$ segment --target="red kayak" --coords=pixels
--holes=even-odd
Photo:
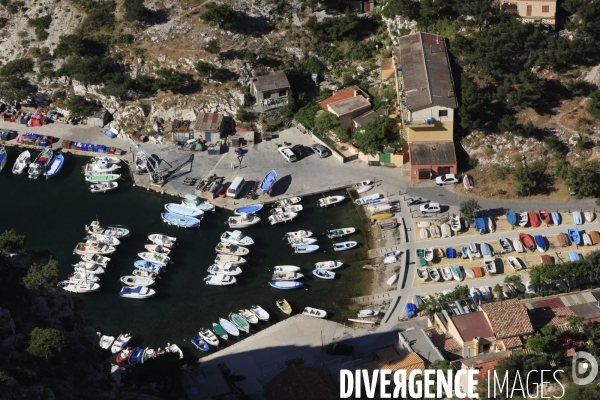
[[[225,198],[229,185],[226,185],[222,187],[217,194],[217,196],[221,198]]]
[[[531,251],[535,251],[536,249],[536,245],[534,240],[533,237],[528,234],[524,233],[520,233],[519,235],[519,239],[525,248]]]
[[[133,352],[135,350],[131,348],[127,348],[119,352],[119,353],[116,358],[116,362],[118,363],[122,363],[128,360]]]
[[[530,223],[532,227],[539,227],[541,224],[541,222],[536,212],[528,212],[529,223]]]
[[[539,210],[539,214],[540,218],[544,223],[549,224],[551,221],[551,217],[550,213],[546,210]]]

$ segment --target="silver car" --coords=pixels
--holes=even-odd
[[[315,152],[315,153],[319,155],[320,158],[322,158],[326,157],[331,154],[330,153],[328,149],[324,146],[320,144],[314,144],[309,147]]]

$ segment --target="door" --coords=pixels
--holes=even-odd
[[[527,5],[526,12],[526,16],[532,16],[532,5]]]
[[[438,167],[437,175],[445,175],[450,173],[450,167]]]
[[[382,162],[386,163],[390,163],[391,158],[389,153],[380,152],[379,155],[379,161]]]
[[[211,142],[211,133],[209,132],[205,132],[205,139],[207,142]]]

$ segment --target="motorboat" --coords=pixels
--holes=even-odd
[[[288,243],[292,246],[303,245],[308,245],[312,244],[317,243],[317,239],[313,238],[296,238],[292,239],[288,239]]]
[[[141,252],[137,254],[142,260],[148,261],[158,265],[165,266],[169,263],[170,259],[168,256],[163,254],[150,252]]]
[[[450,226],[451,230],[455,232],[459,232],[462,228],[461,220],[459,216],[454,214],[453,214],[451,218],[450,219]]]
[[[271,225],[274,225],[279,223],[284,222],[284,223],[292,220],[298,216],[298,213],[294,212],[282,212],[284,213],[279,213],[273,214],[268,217],[268,219]]]
[[[239,336],[240,334],[240,330],[228,320],[224,318],[219,318],[219,324],[227,333],[228,334],[232,336]],[[215,325],[216,324],[213,324],[213,329]],[[218,334],[216,331],[214,332]]]
[[[357,246],[358,244],[357,242],[353,241],[347,241],[345,242],[336,243],[332,246],[335,252],[336,251],[343,251],[351,249]]]
[[[369,216],[374,220],[381,220],[391,218],[393,217],[393,214],[387,211],[384,211],[380,212],[373,213]]]
[[[536,245],[534,240],[532,236],[528,234],[524,233],[520,233],[519,235],[519,239],[521,242],[524,248],[533,252],[536,248]]]
[[[301,198],[299,197],[290,197],[292,198],[287,198],[274,202],[273,204],[273,208],[282,207],[289,205],[297,204],[301,202]]]
[[[85,226],[86,231],[90,233],[94,233],[121,238],[130,237],[130,232],[128,228],[124,226],[102,226],[97,220],[92,222],[89,226]]]
[[[600,233],[596,231],[589,231],[589,235],[592,242],[592,245],[600,244]]]
[[[440,269],[443,281],[449,281],[453,279],[452,273],[450,269],[450,267],[444,267]]]
[[[446,223],[442,223],[440,227],[441,231],[441,237],[443,238],[447,238],[452,236],[452,231],[449,224],[445,222]]]
[[[369,200],[367,204],[370,205],[377,205],[386,204],[391,202],[391,199],[386,197],[382,197],[377,199]]]
[[[261,222],[261,218],[255,215],[251,214],[241,214],[243,215],[229,217],[226,223],[228,223],[230,228],[234,229],[238,229],[247,228],[255,225]]]
[[[105,244],[111,246],[117,246],[121,244],[120,240],[118,238],[94,233],[89,233],[85,238],[86,242],[97,242]]]
[[[122,288],[119,294],[120,296],[125,298],[140,299],[145,299],[154,296],[157,292],[153,289],[149,288],[146,286],[141,286],[131,287],[127,286]]]
[[[206,328],[200,328],[198,335],[207,343],[212,346],[218,346],[220,342],[216,335],[208,329]]]
[[[36,158],[29,166],[28,173],[28,179],[36,179],[42,174],[53,157],[53,150],[50,148],[45,148]]]
[[[258,305],[253,305],[250,307],[250,311],[257,316],[260,321],[264,321],[264,322],[268,321],[270,317],[269,313],[260,306]]]
[[[570,252],[569,253],[569,261],[573,262],[582,260],[580,254],[574,251]]]
[[[529,216],[527,212],[521,212],[523,213],[519,213],[519,218],[518,222],[519,226],[524,227],[528,224],[529,220]]]
[[[426,248],[425,250],[424,248],[424,253],[423,258],[427,261],[432,261],[434,256],[434,253],[432,248]]]
[[[472,257],[477,258],[481,257],[483,255],[482,254],[479,250],[476,243],[472,242],[469,242],[468,245],[468,251]],[[491,251],[490,249],[490,253],[491,255]]]
[[[579,245],[581,242],[581,237],[579,232],[578,229],[574,228],[571,228],[567,230],[567,234],[572,244]]]
[[[106,267],[110,261],[111,259],[108,257],[96,254],[87,254],[81,256],[81,259],[86,262],[98,264],[104,267]]]
[[[420,231],[420,238],[423,239],[427,239],[429,236],[429,230],[425,228],[421,228]]]
[[[284,313],[288,315],[291,315],[292,311],[292,309],[289,303],[284,299],[280,299],[276,300],[276,306]]]
[[[461,254],[463,259],[469,258],[470,257],[469,255],[468,248],[466,247],[461,247],[461,251],[460,254]]]
[[[196,218],[201,218],[205,212],[197,208],[175,203],[167,203],[164,207],[167,212]]]
[[[31,161],[31,156],[30,152],[26,150],[20,154],[14,164],[12,169],[12,173],[16,175],[19,175],[27,168]]]
[[[245,258],[233,255],[219,254],[218,253],[214,261],[215,264],[226,264],[228,263],[234,265],[242,265],[247,263],[247,260]]]
[[[118,188],[118,182],[103,182],[101,183],[97,183],[89,186],[90,192],[93,193],[104,193],[111,190]]]
[[[584,232],[579,235],[581,235],[581,239],[583,243],[583,244],[587,246],[592,245],[591,239],[588,233]]]
[[[343,262],[338,260],[334,261],[329,260],[331,261],[324,261],[315,263],[315,269],[329,270],[329,271],[338,269],[342,267],[344,263]]]
[[[514,248],[517,253],[521,253],[525,251],[523,245],[520,240],[519,238],[515,238],[512,243]]]
[[[86,175],[85,178],[86,181],[91,183],[95,183],[110,182],[118,180],[121,178],[121,174],[95,174],[91,175]]]
[[[484,266],[487,274],[493,275],[496,274],[496,270],[495,261],[492,257],[487,256],[485,257],[484,258]]]
[[[276,182],[277,178],[277,174],[275,170],[272,170],[265,176],[260,185],[259,188],[262,192],[263,193],[269,193]]]
[[[557,240],[560,246],[563,247],[567,247],[571,245],[571,242],[568,235],[565,233],[563,232],[558,235],[557,236]]]
[[[596,216],[594,212],[593,212],[588,211],[583,213],[586,222],[592,222],[594,221]]]
[[[560,225],[562,221],[562,219],[560,213],[556,212],[551,212],[552,221],[554,225]]]
[[[438,259],[444,258],[445,254],[445,253],[443,249],[435,249],[434,252],[434,257],[440,258]]]
[[[234,209],[234,214],[236,215],[251,214],[255,214],[262,210],[264,206],[263,204],[252,204],[254,205],[250,205]]]
[[[369,203],[371,201],[383,198],[383,195],[379,193],[375,193],[370,195],[369,195],[355,200],[355,204],[358,205],[365,205]]]
[[[326,270],[320,269],[316,269],[312,271],[313,275],[318,278],[327,280],[331,280],[335,279],[335,272],[333,272]]]
[[[552,219],[550,214],[547,209],[546,211],[545,209],[543,210],[539,210],[538,213],[541,221],[547,224],[551,223],[551,221]]]
[[[100,338],[99,344],[101,348],[105,350],[109,350],[114,342],[115,341],[115,337],[114,336],[102,335]]]
[[[98,274],[93,274],[89,272],[85,272],[84,270],[78,270],[74,272],[74,273],[70,275],[69,280],[72,281],[85,281],[96,282],[96,283],[100,281],[100,278],[96,275]]]
[[[221,242],[227,243],[240,246],[248,246],[254,244],[254,240],[250,237],[245,235],[239,230],[235,230],[233,231],[227,231],[222,234],[220,238]]]
[[[247,333],[249,333],[250,328],[250,324],[249,323],[245,318],[240,315],[236,313],[230,313],[228,317],[232,324],[241,331],[243,331]]]
[[[220,324],[216,323],[212,323],[212,327],[213,331],[217,336],[223,340],[228,340],[228,333]],[[238,330],[235,336],[236,336],[240,335]],[[233,328],[235,328],[234,325]]]
[[[234,276],[230,275],[220,274],[216,274],[214,275],[210,275],[204,278],[205,283],[206,285],[221,286],[225,286],[232,285],[238,282],[237,281],[237,280]]]
[[[58,174],[62,168],[64,163],[64,156],[61,154],[56,154],[51,161],[47,166],[43,174],[48,179]]]
[[[58,283],[58,286],[62,288],[63,290],[74,293],[88,293],[98,291],[100,287],[99,283],[91,282],[87,282],[83,280],[75,281],[67,280]]]
[[[199,336],[195,336],[197,337],[191,339],[192,344],[198,349],[202,351],[206,352],[210,350],[210,346]]]
[[[116,251],[116,247],[95,241],[90,242],[82,243],[81,242],[77,244],[73,251],[74,254],[84,255],[89,254],[98,254],[102,255],[107,254],[111,254]]]
[[[507,259],[508,264],[516,271],[518,271],[526,268],[522,261],[518,258],[513,256],[509,256]]]
[[[294,281],[269,281],[269,285],[274,288],[278,289],[289,290],[301,288],[304,285],[300,282]]]
[[[302,254],[311,253],[316,251],[320,248],[319,247],[318,245],[300,245],[296,246],[293,246],[294,250],[294,253]]]
[[[143,246],[147,251],[166,255],[170,254],[171,250],[171,249],[168,248],[161,245],[151,244],[147,244]]]
[[[465,174],[463,178],[463,183],[465,190],[470,190],[474,188],[473,180],[469,175]]]
[[[300,231],[289,232],[285,234],[283,239],[289,239],[310,237],[313,236],[313,232],[308,230],[298,230]]]
[[[359,195],[366,192],[370,190],[374,187],[374,182],[369,180],[365,180],[360,182],[353,185]]]
[[[183,199],[181,204],[185,206],[195,208],[205,212],[208,211],[215,211],[215,206],[209,202],[205,199],[200,198],[192,194],[186,194]]]
[[[326,318],[327,314],[327,312],[326,311],[310,307],[305,307],[302,313],[302,315],[311,317],[315,318],[319,318],[321,319]]]
[[[507,253],[512,251],[513,248],[510,241],[507,238],[503,237],[499,237],[498,241],[500,245],[503,250],[503,253]]]
[[[460,281],[464,280],[464,276],[461,270],[460,266],[455,265],[451,265],[453,266],[450,266],[450,269],[453,279],[460,282]]]
[[[132,271],[132,275],[136,276],[137,277],[153,279],[155,280],[157,276],[157,274],[155,273],[140,269],[136,269]]]
[[[298,272],[283,271],[277,272],[279,271],[275,271],[272,275],[272,280],[277,282],[278,281],[293,281],[303,279],[304,275]]]
[[[511,210],[506,213],[506,217],[507,221],[511,226],[515,226],[517,223],[517,214],[513,211]]]
[[[482,286],[478,288],[484,300],[487,301],[491,300],[493,297],[491,290],[486,286]]]
[[[577,225],[583,224],[582,213],[579,211],[574,211],[572,214],[574,222]]]
[[[130,340],[132,336],[128,333],[126,334],[120,334],[117,339],[113,341],[111,348],[111,352],[112,354],[116,354],[122,351],[126,346]]]
[[[98,264],[93,263],[89,263],[82,261],[72,265],[75,267],[75,272],[97,275],[105,273],[105,269],[101,266]]]
[[[345,200],[345,196],[330,196],[323,198],[319,199],[317,205],[320,207],[328,207],[340,203]]]
[[[156,280],[149,278],[144,278],[137,276],[131,275],[127,275],[129,276],[124,276],[120,278],[120,281],[127,286],[133,286],[131,287],[140,286],[150,286],[154,284]]]
[[[416,269],[416,274],[419,279],[424,282],[425,280],[426,282],[429,278],[429,275],[427,269],[428,268],[419,267],[417,268]]]
[[[430,232],[432,238],[440,238],[441,234],[440,231],[440,227],[436,225],[431,225],[429,229],[429,233]]]
[[[382,223],[380,224],[380,228],[382,231],[391,229],[396,228],[399,224],[399,223],[395,221],[391,221],[391,222]]]
[[[236,276],[241,274],[242,272],[241,268],[237,265],[233,265],[229,263],[225,264],[214,264],[207,269],[207,273],[208,272],[213,275],[221,275],[219,274],[227,275]]]
[[[235,245],[230,243],[219,242],[214,250],[219,254],[229,255],[236,256],[245,256],[249,254],[250,250],[242,246]]]
[[[87,163],[83,170],[83,173],[88,176],[91,175],[108,174],[116,172],[120,167],[119,163],[115,163],[105,160],[97,160]]]
[[[129,357],[128,362],[133,365],[139,363],[143,355],[144,349],[138,347],[134,349]]]
[[[427,272],[429,276],[432,281],[439,282],[441,277],[439,271],[435,268],[427,268]]]
[[[275,266],[273,269],[274,272],[297,272],[301,271],[301,268],[296,266],[288,265],[283,265],[281,266]]]
[[[175,246],[176,242],[176,238],[175,237],[171,237],[163,234],[157,233],[155,233],[148,236],[148,240],[152,242],[153,244],[160,245],[164,247],[171,248],[171,249]]]
[[[374,317],[379,315],[379,312],[374,310],[367,309],[363,309],[362,311],[361,309],[357,315],[357,317],[362,318],[367,318]]]
[[[325,231],[325,235],[330,239],[337,238],[345,236],[350,235],[356,232],[356,229],[352,227],[348,227],[350,228],[339,228]]]
[[[153,273],[158,274],[162,271],[163,266],[158,264],[153,263],[145,260],[138,260],[134,262],[134,267],[141,270]]]
[[[200,219],[180,214],[171,213],[167,212],[168,213],[161,213],[161,219],[166,223],[177,227],[188,228],[199,228],[201,223]]]
[[[545,252],[548,248],[548,243],[545,238],[541,235],[535,235],[534,238],[535,243],[538,251],[543,252]]]
[[[530,225],[533,227],[539,227],[541,224],[541,222],[536,212],[528,212],[528,216]]]
[[[183,359],[183,353],[181,349],[176,344],[172,344],[168,343],[164,350],[165,350],[166,353],[174,353],[179,355],[179,359]]]

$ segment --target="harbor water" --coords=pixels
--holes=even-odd
[[[343,312],[334,306],[334,301],[367,294],[370,273],[361,268],[367,248],[363,226],[354,205],[348,200],[336,207],[323,209],[316,206],[318,197],[302,199],[304,209],[295,220],[286,224],[267,226],[268,206],[260,212],[263,224],[241,230],[256,241],[250,249],[249,262],[243,269],[236,285],[223,287],[208,286],[202,281],[215,257],[215,248],[222,233],[229,229],[225,222],[230,213],[222,210],[205,215],[200,229],[180,229],[166,225],[159,219],[165,203],[181,201],[133,186],[129,174],[125,173],[118,189],[104,194],[91,194],[81,172],[88,158],[67,156],[64,166],[58,175],[47,181],[43,176],[36,180],[28,180],[26,172],[19,176],[12,175],[11,169],[18,152],[10,149],[8,165],[0,175],[0,190],[5,200],[0,219],[0,232],[11,228],[27,236],[27,247],[32,250],[48,249],[60,264],[60,279],[67,278],[79,258],[73,254],[73,249],[85,236],[84,226],[97,218],[102,224],[126,225],[131,231],[131,237],[125,239],[113,255],[111,264],[101,279],[99,292],[87,294],[71,294],[88,320],[99,332],[116,336],[123,331],[133,334],[132,346],[164,347],[169,342],[191,349],[190,339],[196,335],[200,327],[209,327],[221,317],[227,318],[228,314],[258,304],[270,313],[272,321],[256,329],[262,329],[286,317],[275,306],[275,299],[286,298],[292,306],[295,314],[307,306],[328,310],[331,318],[341,321]],[[158,232],[177,237],[177,246],[171,253],[172,262],[157,280],[155,298],[143,300],[124,299],[119,297],[120,277],[131,274],[138,253],[144,251],[144,244],[148,244],[147,234]],[[274,289],[267,285],[275,265],[295,265],[302,268],[304,288],[291,291]],[[282,239],[286,232],[301,229],[313,231],[321,249],[315,253],[294,255],[291,248]],[[335,252],[331,249],[332,241],[324,236],[326,229],[355,226],[359,233],[337,241],[354,240],[363,245],[347,252]],[[346,264],[334,281],[319,280],[311,275],[315,261],[343,260]],[[334,194],[347,194],[341,191]]]

